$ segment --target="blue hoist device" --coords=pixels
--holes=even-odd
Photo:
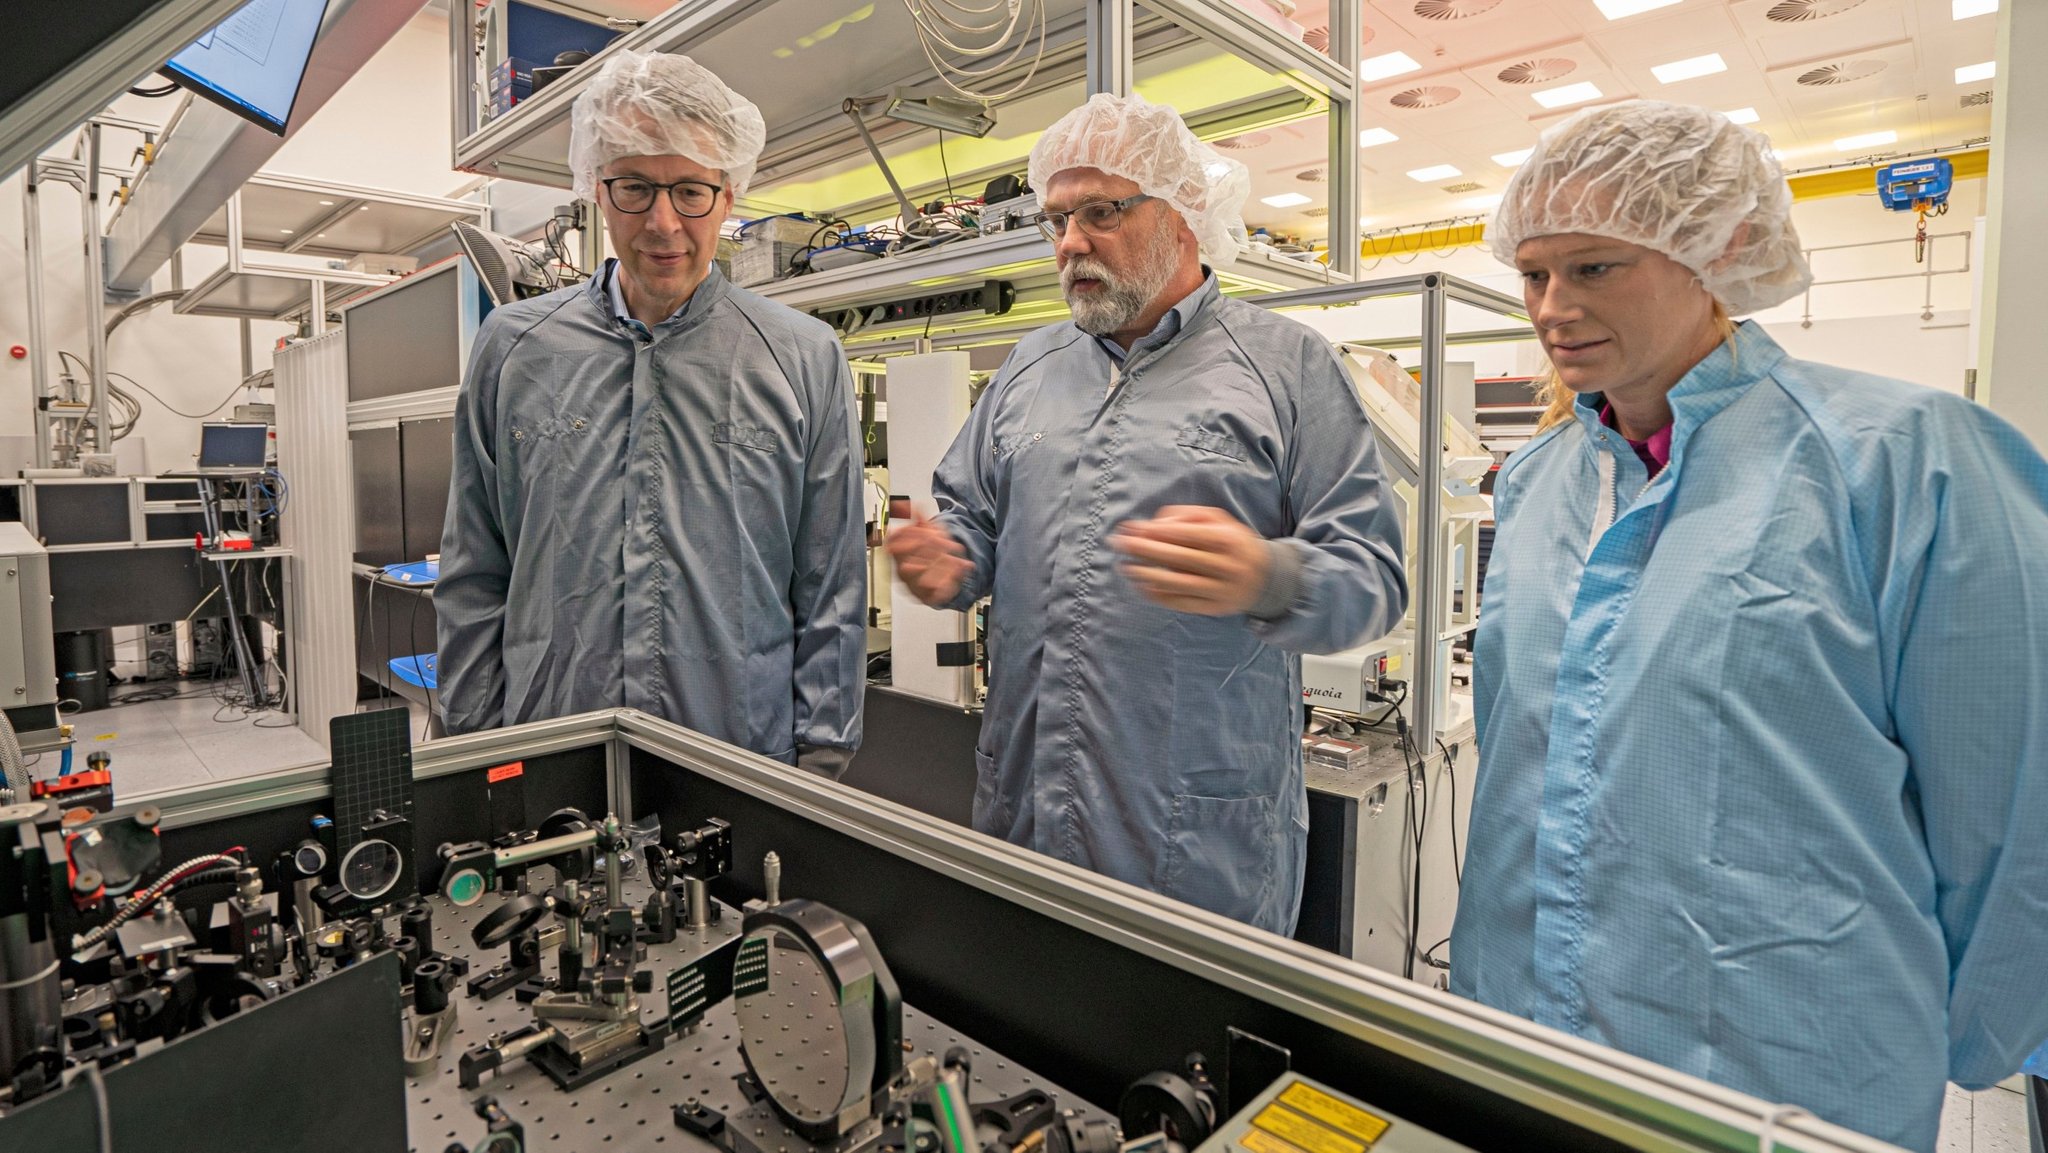
[[[1953,165],[1947,158],[1936,158],[1892,164],[1877,170],[1877,185],[1880,201],[1887,210],[1916,212],[1916,262],[1924,262],[1927,242],[1926,220],[1931,215],[1945,215],[1953,181]]]

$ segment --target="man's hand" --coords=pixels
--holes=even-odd
[[[947,530],[919,512],[912,511],[910,524],[891,525],[885,547],[895,563],[897,575],[920,601],[932,607],[943,607],[957,595],[963,583],[975,571],[972,562],[966,559],[964,549]]]
[[[1155,519],[1124,522],[1111,535],[1109,543],[1129,560],[1119,570],[1149,599],[1171,610],[1218,617],[1245,612],[1260,601],[1272,564],[1268,541],[1220,508],[1196,506],[1166,506]]]

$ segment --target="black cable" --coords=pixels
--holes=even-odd
[[[426,686],[426,673],[418,658],[419,654],[417,631],[417,615],[422,594],[413,593],[410,597],[412,607],[409,614],[408,633],[408,658],[412,661],[414,670],[420,677],[422,682],[421,686],[428,696],[428,723],[423,729],[421,741],[427,740],[430,730],[432,715],[432,690]]]
[[[946,183],[946,198],[949,203],[955,199],[955,195],[944,150],[944,129],[937,129],[938,137],[938,150]]]
[[[1444,755],[1451,788],[1450,805],[1450,833],[1453,857],[1454,877],[1461,892],[1462,886],[1461,852],[1459,845],[1458,833],[1457,784],[1454,753],[1446,747],[1440,738],[1435,743]]]
[[[127,89],[127,93],[134,96],[153,99],[167,97],[180,91],[180,86],[173,83],[147,89],[134,87]]]

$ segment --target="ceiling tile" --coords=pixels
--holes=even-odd
[[[1771,21],[1765,15],[1784,0],[1749,0],[1731,7],[1738,25],[1758,50],[1760,63],[1767,67],[1776,67],[1825,55],[1840,54],[1910,39],[1907,5],[1897,0],[1870,0],[1837,16],[1794,23]]]

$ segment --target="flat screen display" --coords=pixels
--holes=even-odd
[[[278,135],[284,134],[328,0],[250,0],[212,30],[171,58],[161,71],[181,85]]]

